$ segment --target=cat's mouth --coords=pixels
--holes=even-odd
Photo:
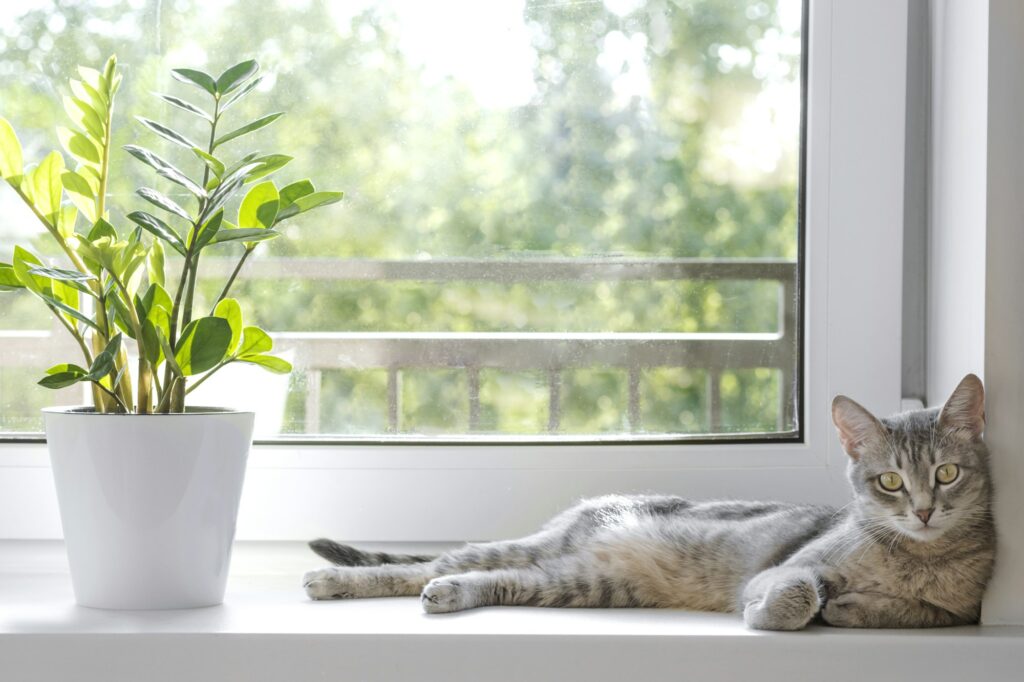
[[[939,525],[932,523],[925,525],[918,520],[914,519],[913,521],[909,520],[903,521],[896,524],[901,532],[912,539],[923,542],[934,541],[944,534],[946,530],[945,526]]]

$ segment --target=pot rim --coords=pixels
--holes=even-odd
[[[219,415],[256,415],[253,410],[239,410],[225,407],[203,406],[187,406],[185,413],[154,413],[148,414],[126,413],[104,413],[96,412],[94,406],[88,405],[79,405],[77,406],[57,406],[40,408],[43,413],[75,416],[97,417],[137,418],[154,417],[158,418],[175,417],[197,417]]]

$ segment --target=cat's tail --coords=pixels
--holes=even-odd
[[[328,539],[321,538],[308,543],[310,548],[318,555],[337,565],[348,566],[377,566],[385,564],[405,564],[424,563],[432,561],[435,557],[425,555],[393,554],[382,552],[366,552],[347,545],[341,544]]]

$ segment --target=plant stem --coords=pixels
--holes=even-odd
[[[225,361],[223,361],[211,369],[194,383],[187,388],[186,394],[190,393],[197,388],[211,376],[220,369],[234,361],[234,356]]]
[[[200,204],[198,217],[193,226],[193,237],[187,251],[186,262],[175,298],[172,314],[170,343],[173,348],[177,341],[177,321],[180,313],[182,329],[191,322],[194,300],[194,293],[198,270],[199,252],[194,250],[200,227],[200,220],[205,210],[206,203],[204,199]],[[186,391],[186,381],[184,377],[175,377],[172,382],[168,371],[165,383],[169,383],[164,397],[161,401],[161,407],[166,403],[166,409],[175,412],[183,412]],[[215,97],[215,107],[208,145],[208,154],[213,153],[217,125],[219,118],[219,97]],[[205,189],[209,179],[209,166],[204,164],[203,188]],[[180,299],[185,286],[185,299],[183,307]]]
[[[114,400],[124,413],[129,413],[130,411],[120,397],[115,393],[108,389],[99,382],[94,381],[92,384],[97,387],[106,394],[113,398]]]
[[[96,205],[97,217],[104,220],[105,206],[105,197],[107,189],[109,173],[113,107],[113,96],[111,92],[109,104],[107,108],[107,116],[104,129],[105,135],[100,171],[100,182],[96,199]]]
[[[236,278],[247,259],[254,249],[249,247],[246,247],[245,251],[234,269],[221,293],[215,301],[210,314],[212,315],[218,304],[226,298]]]

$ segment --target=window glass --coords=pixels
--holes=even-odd
[[[28,0],[0,15],[0,111],[17,129],[30,160],[58,147],[54,128],[65,123],[60,101],[76,64],[98,65],[115,52],[125,75],[115,119],[117,144],[140,144],[197,173],[197,160],[146,132],[132,117],[140,114],[198,136],[197,120],[153,97],[155,91],[195,100],[196,91],[170,78],[170,68],[195,67],[215,74],[238,61],[256,57],[266,75],[258,90],[228,115],[241,123],[269,111],[287,111],[285,118],[234,144],[236,151],[286,152],[295,159],[276,176],[283,182],[310,176],[320,188],[345,190],[346,200],[284,227],[285,237],[262,245],[233,290],[255,322],[271,331],[296,370],[284,378],[249,367],[231,367],[196,391],[193,402],[257,408],[259,437],[342,437],[642,439],[715,434],[790,437],[798,430],[799,210],[802,4],[797,0],[346,0],[93,0],[50,2]],[[34,385],[47,366],[74,360],[75,346],[27,293],[0,293],[0,432],[14,435],[41,431],[40,406],[84,402],[80,387],[54,392]],[[0,187],[0,260],[8,262],[15,242],[60,259],[12,191]],[[134,189],[154,183],[148,169],[119,150],[114,161],[112,220],[124,232],[124,214],[143,206]],[[208,263],[197,294],[208,300],[219,292],[239,255],[226,245]],[[157,185],[173,196],[177,185]]]

